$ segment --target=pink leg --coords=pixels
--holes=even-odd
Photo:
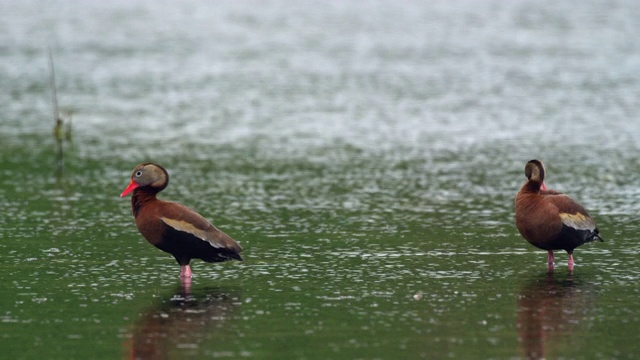
[[[192,277],[192,273],[189,265],[182,265],[181,268],[180,274],[180,278],[186,278],[190,279]]]
[[[572,272],[574,267],[574,261],[572,253],[569,254],[568,267],[569,271]]]
[[[180,278],[181,282],[183,296],[186,298],[191,295],[191,278]]]
[[[548,250],[548,268],[549,270],[553,270],[554,266],[554,255],[552,250]]]

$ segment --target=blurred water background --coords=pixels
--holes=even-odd
[[[640,255],[638,212],[640,69],[640,3],[633,1],[350,1],[24,1],[0,1],[0,253],[0,349],[9,358],[224,358],[367,359],[412,358],[637,358],[638,352]],[[146,243],[135,229],[128,199],[119,199],[133,167],[143,161],[155,161],[168,168],[172,181],[161,197],[190,205],[242,244],[246,261],[220,264],[195,263],[191,290],[180,286],[176,261]],[[546,273],[546,253],[533,248],[519,236],[513,222],[513,197],[524,181],[523,164],[535,157],[546,162],[548,186],[571,194],[591,211],[607,241],[577,248],[575,273],[566,271],[566,254],[558,254],[556,272]],[[59,105],[67,125],[72,118],[71,139],[63,140],[64,168],[57,166],[46,49],[54,55]]]

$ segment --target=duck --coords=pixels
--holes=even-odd
[[[195,211],[179,203],[161,200],[156,195],[167,187],[169,180],[168,171],[160,165],[154,163],[146,162],[138,165],[133,169],[129,184],[120,195],[122,198],[132,193],[131,206],[136,225],[139,231],[148,242],[159,249],[172,255],[181,267],[180,274],[180,279],[190,281],[192,274],[190,263],[192,259],[200,259],[209,263],[233,260],[243,260],[240,254],[242,247],[231,237],[217,228]]]
[[[569,255],[568,264],[569,272],[574,270],[574,260],[573,255],[574,249],[586,243],[597,241],[604,241],[594,220],[584,207],[568,196],[563,193],[547,188],[544,182],[546,173],[544,165],[540,160],[529,160],[525,166],[525,175],[527,180],[515,197],[515,223],[519,232],[528,242],[536,247],[547,251],[548,255],[547,260],[548,267],[551,271],[554,266],[554,250],[565,250]]]

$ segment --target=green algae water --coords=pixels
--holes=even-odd
[[[0,3],[0,98],[4,107],[0,118],[0,280],[0,348],[5,357],[22,359],[155,358],[341,359],[450,358],[636,358],[638,354],[640,251],[637,234],[640,122],[636,121],[640,90],[639,8],[632,2],[560,4],[551,1],[398,3],[288,2],[116,2],[100,3],[40,2]],[[192,286],[181,285],[174,259],[145,242],[135,227],[128,199],[119,198],[134,165],[151,160],[166,167],[172,179],[160,198],[180,202],[196,210],[243,245],[245,261],[209,264],[194,259]],[[558,252],[555,272],[546,272],[546,253],[532,247],[518,235],[513,218],[513,198],[524,180],[524,163],[535,157],[546,162],[548,186],[568,193],[591,211],[606,241],[578,247],[574,273],[566,271],[566,254]],[[64,168],[57,167],[47,70],[47,46],[54,53],[60,108],[73,113],[73,138],[64,142]]]

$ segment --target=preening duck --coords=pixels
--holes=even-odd
[[[586,243],[598,240],[603,241],[599,234],[599,230],[596,226],[595,222],[584,207],[565,194],[552,190],[547,189],[544,183],[545,175],[545,168],[542,162],[538,160],[530,160],[525,167],[525,175],[528,180],[521,188],[515,199],[515,209],[516,225],[521,235],[531,244],[541,249],[548,251],[548,267],[552,270],[554,263],[554,255],[553,250],[564,250],[569,254],[568,267],[571,272],[574,266],[573,252],[575,248]]]

